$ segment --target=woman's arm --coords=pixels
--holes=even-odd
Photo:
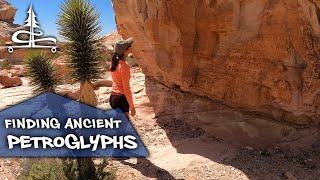
[[[131,77],[130,73],[130,69],[129,65],[125,64],[121,66],[121,71],[122,83],[125,95],[126,98],[128,102],[130,107],[130,111],[135,111],[135,109],[132,96],[130,85],[130,77]]]

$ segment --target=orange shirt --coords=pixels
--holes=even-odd
[[[130,86],[130,76],[131,78],[130,72],[130,68],[128,64],[123,60],[120,60],[116,70],[112,72],[111,72],[113,84],[113,92],[119,94],[124,94],[129,104],[130,108],[134,108],[134,105],[131,91]]]

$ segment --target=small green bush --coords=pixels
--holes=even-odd
[[[0,46],[5,46],[6,44],[6,42],[2,40],[0,40]]]
[[[13,66],[12,65],[6,57],[5,60],[4,58],[1,62],[0,60],[0,69],[9,69]]]
[[[78,163],[77,159],[71,158],[45,158],[39,159],[41,158],[34,159],[29,158],[23,160],[21,164],[21,172],[17,179],[20,180],[83,180],[87,180],[88,178],[80,176],[79,170]],[[106,171],[108,164],[108,159],[102,159],[100,163],[95,168],[95,175],[90,177],[90,179],[95,180],[111,180],[115,179],[115,171]]]
[[[106,171],[106,169],[108,165],[108,159],[105,158],[101,160],[101,161],[98,166],[93,169],[94,173],[94,174],[88,177],[83,177],[80,175],[84,172],[79,172],[80,167],[81,168],[78,163],[80,159],[75,159],[65,158],[67,159],[62,159],[63,169],[65,176],[68,180],[88,179],[89,177],[93,179],[91,180],[111,180],[115,179],[115,175],[114,171]],[[87,174],[86,174],[87,176],[89,175]]]
[[[30,83],[35,87],[34,92],[46,92],[51,91],[49,92],[54,92],[55,88],[59,83],[59,81],[57,77],[56,72],[54,68],[51,60],[49,60],[47,56],[42,52],[35,51],[27,56],[26,61],[25,61],[28,73],[28,78],[29,76],[31,80]]]
[[[103,159],[102,160],[98,166],[96,170],[96,175],[98,179],[99,180],[111,180],[115,179],[115,172],[112,170],[107,171],[104,169],[108,166],[109,162],[108,164],[108,159],[105,158]]]
[[[29,160],[31,159],[26,159],[24,163],[24,166],[18,179],[23,180],[67,180],[67,178],[65,177],[61,163],[59,163],[58,159],[41,159],[35,160],[37,159]]]

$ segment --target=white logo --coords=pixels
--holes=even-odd
[[[38,24],[39,24],[36,19],[36,16],[32,8],[31,4],[28,11],[27,10],[28,16],[28,17],[25,22],[26,22],[25,27],[29,27],[29,31],[23,30],[19,30],[14,33],[11,38],[12,42],[16,43],[17,44],[22,44],[18,46],[9,46],[8,48],[8,52],[11,53],[13,52],[14,48],[51,48],[51,53],[56,53],[57,51],[57,47],[55,46],[41,45],[36,45],[36,42],[53,42],[55,45],[57,41],[55,38],[49,37],[43,38],[39,38],[44,34],[43,33],[39,28]],[[21,34],[29,34],[29,40],[22,40],[17,37]],[[38,38],[34,38],[36,37],[40,37]]]

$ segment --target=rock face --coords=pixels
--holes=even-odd
[[[156,111],[157,122],[161,124],[165,124],[176,120],[180,120],[187,123],[196,129],[200,128],[209,134],[235,144],[244,145],[257,148],[268,148],[274,146],[288,150],[299,151],[309,147],[319,140],[319,129],[315,127],[304,128],[299,126],[293,126],[289,124],[276,121],[272,118],[267,116],[263,116],[254,112],[244,111],[240,109],[236,109],[218,102],[215,102],[207,98],[190,94],[177,89],[173,89],[165,86],[155,81],[151,78],[146,78],[146,92],[150,100],[150,104]]]
[[[216,136],[250,145],[272,144],[282,142],[290,143],[295,139],[309,139],[303,137],[316,137],[317,133],[312,133],[311,129],[317,128],[319,121],[320,93],[320,58],[319,54],[320,46],[320,1],[312,0],[194,0],[169,1],[163,0],[155,1],[137,0],[123,1],[113,0],[118,32],[125,38],[134,37],[133,51],[138,63],[146,75],[170,88],[166,90],[146,84],[146,88],[157,115],[169,118],[181,118],[197,126]],[[302,128],[308,127],[310,131],[306,131]],[[187,99],[186,94],[192,96]],[[174,93],[177,89],[180,93]]]
[[[315,0],[299,0],[295,1],[281,0],[208,0],[174,1],[160,0],[156,1],[136,0],[124,1],[113,0],[118,32],[125,38],[132,36],[135,40],[133,47],[134,54],[140,66],[146,75],[172,89],[178,89],[196,96],[201,96],[231,108],[238,112],[234,114],[229,118],[221,118],[225,114],[203,113],[202,116],[206,118],[205,125],[213,127],[226,121],[232,126],[238,126],[236,123],[243,112],[257,115],[268,122],[273,121],[285,125],[304,127],[315,127],[319,122],[320,92],[320,58],[319,54],[320,46],[320,2]],[[198,108],[196,102],[190,101],[188,106],[180,99],[173,95],[167,94],[165,99],[171,98],[175,105],[171,106],[170,101],[155,99],[155,109],[162,107],[174,108],[173,115],[177,117],[176,110],[180,109],[179,113],[196,113],[213,111],[217,108],[210,105],[209,109]],[[244,115],[242,119],[247,122],[254,122],[251,127],[256,127],[256,134],[272,129],[272,126],[254,124],[260,120],[252,118],[246,119]],[[153,91],[149,91],[149,97],[154,95]],[[194,107],[187,110],[183,110],[187,107]],[[216,135],[216,132],[207,130]],[[226,126],[224,131],[229,131]]]

